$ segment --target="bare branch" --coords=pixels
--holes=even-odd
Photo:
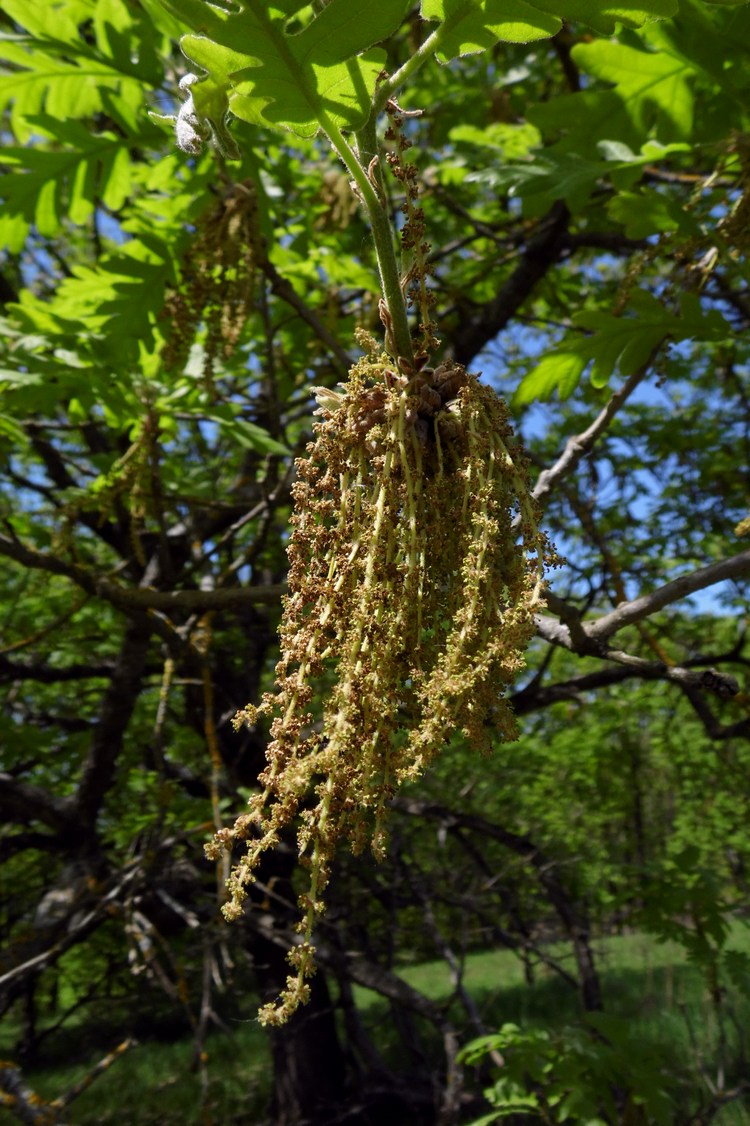
[[[3,771],[0,775],[0,813],[4,821],[28,824],[35,821],[39,821],[59,833],[67,831],[70,826],[72,807],[70,799],[56,797],[41,787],[22,781]]]
[[[602,655],[609,661],[618,662],[613,666],[605,666],[595,671],[546,685],[536,680],[508,698],[515,715],[524,715],[564,700],[582,700],[584,694],[634,678],[669,681],[699,693],[709,692],[722,699],[732,698],[739,692],[739,684],[733,676],[715,667],[721,661],[734,659],[731,655],[724,657],[705,657],[681,666],[670,666],[658,661],[650,661],[615,650],[608,650]]]
[[[0,1064],[0,1106],[11,1113],[27,1126],[39,1126],[42,1122],[50,1126],[63,1126],[62,1120],[54,1111],[43,1109],[44,1105],[43,1100],[25,1083],[19,1066],[3,1060]]]
[[[54,1100],[51,1106],[65,1109],[81,1094],[90,1087],[92,1083],[126,1052],[133,1047],[138,1046],[138,1041],[130,1036],[120,1043],[115,1049],[100,1060],[82,1079],[78,1081],[62,1096]]]
[[[578,651],[573,642],[570,626],[548,615],[536,614],[535,619],[536,631],[538,636],[552,644],[573,652]]]
[[[712,711],[701,692],[689,685],[683,685],[684,694],[701,722],[708,737],[713,740],[720,741],[742,737],[746,738],[750,737],[750,718],[746,717],[732,724],[722,725]]]
[[[70,948],[80,942],[109,916],[109,907],[120,899],[126,887],[142,874],[142,869],[139,861],[129,868],[112,888],[98,900],[91,910],[76,916],[61,939],[40,953],[0,975],[0,990],[6,987],[15,980],[36,973],[57,960]]]
[[[538,501],[542,501],[548,494],[556,482],[570,474],[584,456],[590,451],[597,440],[606,430],[613,418],[643,379],[650,367],[655,353],[652,353],[644,365],[629,377],[618,390],[614,392],[603,409],[591,425],[581,433],[570,438],[557,462],[547,470],[542,470],[531,495]]]
[[[14,285],[4,273],[0,273],[0,306],[10,303],[17,303],[19,300],[19,295]]]
[[[611,612],[584,626],[586,635],[594,642],[602,642],[621,629],[642,619],[673,603],[725,580],[750,576],[750,548],[728,559],[722,560],[682,576],[665,584],[649,594],[643,595],[626,603],[622,603]]]
[[[105,679],[112,675],[113,665],[105,663],[96,665],[82,664],[72,664],[58,668],[44,663],[28,664],[8,660],[0,651],[0,681],[23,681],[32,680],[47,684],[94,678]]]
[[[579,972],[581,995],[586,1011],[595,1011],[602,1007],[600,986],[589,939],[589,924],[580,906],[566,888],[559,876],[558,866],[536,846],[528,836],[518,834],[475,814],[454,810],[435,803],[406,798],[396,798],[391,802],[392,808],[408,815],[440,821],[448,829],[459,826],[497,840],[505,847],[526,860],[534,870],[573,947]]]
[[[704,657],[690,662],[691,667],[670,664],[660,660],[650,660],[603,644],[605,637],[637,619],[624,615],[630,607],[636,607],[654,596],[645,596],[630,603],[623,604],[614,611],[590,623],[584,623],[581,618],[566,617],[564,622],[547,615],[536,615],[537,634],[550,643],[582,656],[593,656],[623,666],[618,670],[602,670],[548,686],[535,683],[513,696],[514,711],[523,714],[562,699],[569,699],[587,691],[636,676],[644,679],[669,681],[698,694],[708,692],[726,700],[738,694],[740,686],[733,676],[714,667],[718,660],[739,660],[739,653],[732,653],[719,658]],[[688,580],[707,573],[720,573],[738,560],[745,559],[744,571],[750,570],[750,550],[732,560],[713,565],[684,578]],[[661,605],[666,605],[685,594],[675,594],[675,587],[683,580],[676,580],[653,594],[671,593]],[[600,633],[597,628],[601,622],[609,623],[623,610],[623,620],[616,620],[612,628]],[[640,616],[661,607],[655,604]],[[719,580],[712,578],[706,585]]]
[[[31,831],[22,831],[0,838],[0,863],[21,852],[33,849],[51,853],[60,853],[60,840],[58,835]],[[0,785],[3,780],[0,776]]]
[[[476,354],[501,332],[530,295],[536,286],[558,260],[564,248],[570,214],[563,203],[557,202],[540,222],[536,232],[528,241],[515,269],[507,279],[494,299],[482,309],[478,317],[469,319],[455,332],[453,355],[458,362],[468,365]]]
[[[122,1055],[138,1043],[134,1038],[128,1038],[95,1065],[87,1075],[76,1083],[63,1095],[47,1103],[24,1082],[20,1068],[13,1063],[5,1062],[0,1063],[0,1104],[29,1126],[63,1126],[62,1112]]]
[[[0,553],[30,568],[40,570],[67,578],[88,593],[103,598],[117,608],[128,613],[150,610],[167,611],[173,610],[190,612],[226,609],[254,604],[276,605],[287,589],[285,584],[275,584],[259,587],[238,587],[213,590],[192,590],[160,591],[125,587],[80,565],[41,552],[5,535],[0,535]]]
[[[122,748],[124,735],[139,695],[148,655],[151,632],[145,615],[129,623],[124,635],[113,673],[102,700],[101,711],[92,736],[91,746],[82,768],[81,779],[75,798],[77,818],[82,827],[92,830],[103,798],[113,782],[116,760]]]
[[[369,959],[358,951],[344,951],[327,942],[324,936],[329,929],[334,934],[334,928],[323,919],[320,924],[320,934],[316,939],[316,958],[320,965],[344,972],[348,978],[357,984],[380,995],[441,1027],[444,1021],[441,1007],[414,988],[396,974]],[[273,921],[270,915],[247,911],[243,920],[250,929],[286,952],[300,941],[292,929],[273,925]],[[258,883],[260,889],[265,890],[265,885]]]
[[[351,365],[351,358],[336,338],[317,315],[296,292],[290,282],[282,276],[267,257],[260,264],[260,268],[271,284],[271,292],[286,302],[312,328],[316,335],[329,351],[332,362],[342,375],[346,375]]]

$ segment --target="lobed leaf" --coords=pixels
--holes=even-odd
[[[72,119],[84,119],[107,109],[106,96],[115,97],[126,114],[140,110],[144,86],[158,85],[162,79],[162,40],[144,13],[133,15],[121,0],[69,0],[61,5],[29,4],[22,0],[6,0],[3,11],[29,34],[3,34],[0,39],[0,113],[9,107],[11,129],[19,142],[26,143],[34,133],[29,118],[44,112],[63,126]],[[94,42],[81,35],[81,24],[91,22]]]
[[[66,147],[55,151],[38,148],[8,147],[3,154],[3,163],[13,169],[0,176],[0,197],[3,201],[5,232],[10,251],[19,251],[32,224],[43,236],[54,236],[59,230],[66,214],[76,226],[85,223],[100,201],[114,212],[122,206],[131,189],[132,169],[129,153],[121,138],[110,132],[95,134],[72,120],[61,124],[44,113],[27,120],[40,134],[53,136]]]
[[[499,41],[523,43],[551,37],[561,29],[564,21],[580,21],[606,34],[613,32],[617,23],[636,28],[651,20],[669,17],[677,12],[677,0],[614,0],[608,3],[597,0],[559,0],[553,3],[546,0],[422,0],[421,11],[423,20],[443,22],[448,29],[442,38],[439,54],[443,60],[491,48]]]
[[[647,362],[654,351],[666,340],[675,342],[693,339],[720,342],[728,336],[729,328],[723,317],[715,310],[704,311],[694,294],[682,294],[679,313],[672,313],[656,298],[645,292],[637,292],[631,299],[629,314],[619,317],[605,311],[586,311],[576,314],[572,319],[573,326],[590,334],[580,338],[572,338],[544,357],[536,367],[524,377],[516,393],[516,403],[523,404],[548,398],[556,391],[562,400],[572,393],[586,368],[591,364],[591,385],[600,388],[606,386],[616,369],[623,377],[633,374]]]
[[[193,28],[194,34],[184,36],[180,43],[187,58],[208,75],[190,88],[198,114],[214,122],[228,109],[245,121],[290,130],[302,136],[312,136],[326,118],[340,128],[357,129],[369,115],[373,91],[386,59],[383,51],[370,49],[398,28],[409,9],[408,0],[383,0],[376,5],[355,6],[348,0],[330,0],[322,12],[301,30],[291,34],[287,28],[291,5],[269,5],[259,0],[241,0],[240,10],[233,14],[194,0],[162,0],[168,11]]]
[[[543,9],[540,5],[522,0],[435,0],[422,0],[421,10],[422,18],[428,21],[441,21],[451,29],[442,40],[439,55],[444,60],[491,48],[500,40],[522,43],[550,37],[560,30],[563,22],[559,14]]]
[[[118,372],[129,371],[139,360],[139,348],[145,347],[153,351],[159,341],[156,325],[163,303],[166,285],[174,280],[174,265],[169,247],[145,236],[140,240],[132,240],[116,252],[102,256],[94,267],[80,265],[57,287],[53,304],[37,297],[27,290],[22,293],[19,304],[12,307],[16,321],[29,333],[36,332],[49,335],[74,347],[82,338],[96,339],[97,357]]]
[[[216,423],[228,438],[238,446],[263,454],[288,457],[291,453],[288,447],[272,437],[266,429],[238,416],[238,409],[228,404],[214,406],[205,416],[210,420]]]
[[[259,0],[238,0],[237,10],[200,0],[160,0],[169,15],[193,30],[180,41],[186,57],[206,75],[190,89],[198,116],[210,123],[215,134],[223,123],[227,110],[250,123],[270,125],[310,137],[329,120],[338,128],[357,129],[370,113],[372,95],[386,56],[373,46],[393,33],[408,15],[409,0],[383,0],[379,4],[354,5],[348,0],[332,0],[299,30],[292,30],[306,6],[295,0],[269,5]],[[443,60],[492,48],[499,41],[523,43],[555,36],[566,20],[581,21],[609,35],[618,23],[633,27],[675,14],[678,0],[614,0],[606,4],[585,0],[421,0],[421,16],[426,21],[440,23],[438,54]]]

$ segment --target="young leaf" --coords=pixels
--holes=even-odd
[[[408,0],[383,0],[376,5],[354,6],[347,0],[332,0],[303,30],[291,35],[286,30],[286,17],[259,0],[242,0],[241,11],[231,15],[193,0],[162,0],[169,11],[199,32],[182,38],[181,46],[188,59],[209,74],[191,88],[198,114],[212,121],[225,106],[244,121],[290,130],[301,136],[313,136],[322,120],[330,119],[340,128],[357,128],[368,116],[375,84],[386,60],[383,50],[367,50],[397,29],[409,8]]]
[[[624,225],[626,237],[633,239],[641,239],[655,234],[678,230],[682,225],[687,226],[690,220],[683,209],[667,196],[654,190],[640,190],[636,192],[623,191],[613,198],[607,206],[607,212],[615,221]]]
[[[3,199],[5,215],[17,219],[12,248],[19,249],[18,238],[22,241],[31,224],[35,225],[40,234],[51,236],[56,234],[65,215],[76,225],[84,224],[93,212],[98,199],[114,212],[120,208],[130,192],[132,167],[128,150],[120,138],[109,132],[94,134],[74,121],[59,122],[44,113],[27,119],[37,132],[53,137],[65,146],[56,152],[35,148],[8,147],[3,154],[3,162],[14,170],[0,176],[0,195]]]
[[[559,31],[564,20],[581,21],[605,33],[612,33],[617,22],[636,28],[650,20],[672,16],[677,10],[677,0],[648,0],[638,5],[621,2],[601,3],[596,0],[561,0],[551,3],[546,0],[422,0],[421,11],[423,20],[442,20],[448,29],[441,37],[439,56],[444,60],[491,48],[499,41],[523,43],[551,37]]]
[[[30,33],[1,36],[0,113],[9,105],[12,132],[20,143],[27,143],[34,131],[29,118],[44,112],[62,125],[73,119],[83,119],[106,110],[105,97],[117,98],[125,114],[141,110],[144,87],[157,86],[163,78],[162,42],[144,13],[131,14],[120,0],[69,0],[65,3],[31,5],[22,0],[6,0],[2,11]],[[94,43],[80,32],[80,25],[93,19]]]
[[[666,145],[691,140],[694,100],[692,86],[695,70],[682,56],[667,49],[656,51],[635,48],[620,42],[598,41],[578,45],[571,51],[576,63],[589,77],[601,80],[608,88],[590,88],[531,107],[527,117],[545,136],[558,137],[552,152],[573,154],[575,158],[599,158],[601,141],[616,141],[636,152],[650,140]]]
[[[560,30],[562,21],[558,14],[543,10],[541,5],[520,0],[511,0],[502,4],[488,0],[422,0],[422,18],[429,21],[440,20],[450,27],[450,31],[443,36],[439,53],[441,58],[445,60],[491,48],[500,40],[523,43],[550,37]]]
[[[605,387],[616,368],[623,377],[632,374],[644,364],[664,340],[678,341],[692,339],[721,341],[729,335],[729,329],[723,317],[715,310],[703,311],[697,298],[690,294],[682,295],[679,316],[671,312],[658,300],[646,292],[637,292],[632,296],[628,314],[617,317],[606,311],[583,311],[572,318],[575,327],[588,331],[591,335],[568,340],[548,355],[522,380],[515,397],[517,403],[522,404],[549,397],[556,390],[562,400],[572,393],[585,368],[591,363],[591,382],[597,388]]]
[[[217,424],[229,438],[243,448],[254,450],[259,453],[290,457],[291,452],[287,447],[275,439],[262,427],[238,417],[230,405],[225,404],[213,407],[208,413],[206,417]]]

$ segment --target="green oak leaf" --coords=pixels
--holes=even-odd
[[[28,124],[41,136],[53,138],[62,145],[58,150],[48,150],[40,147],[8,146],[3,153],[3,162],[9,170],[0,176],[0,196],[3,200],[3,233],[7,240],[6,246],[12,251],[19,251],[32,223],[42,235],[52,236],[58,233],[66,216],[76,225],[83,225],[95,211],[97,199],[113,212],[122,206],[131,190],[132,180],[132,162],[127,148],[120,137],[111,132],[95,134],[75,120],[60,122],[47,113],[27,117]]]
[[[618,42],[598,41],[593,43],[576,45],[572,53],[576,63],[586,75],[600,80],[610,88],[586,89],[532,107],[528,113],[528,119],[547,136],[560,134],[553,151],[571,153],[578,157],[594,156],[602,140],[617,138],[620,143],[634,149],[650,137],[663,144],[684,142],[690,139],[694,115],[694,99],[692,84],[695,71],[684,59],[665,49],[660,51],[642,50]]]
[[[444,60],[490,48],[500,41],[523,43],[551,37],[559,31],[564,20],[582,22],[606,34],[611,33],[618,22],[631,27],[638,27],[652,20],[673,16],[678,10],[677,0],[579,0],[458,0],[422,0],[421,9],[422,18],[428,21],[442,21],[445,25],[438,54]]]
[[[558,10],[566,21],[579,21],[605,34],[610,34],[615,30],[616,24],[636,28],[652,21],[668,18],[675,15],[678,10],[677,0],[619,0],[564,0],[549,4],[536,0],[537,4],[545,9]]]
[[[322,12],[301,30],[291,35],[287,30],[288,19],[302,4],[269,5],[261,0],[241,0],[238,11],[232,13],[198,0],[161,0],[167,10],[196,32],[182,38],[181,46],[188,59],[208,75],[190,88],[198,115],[214,122],[224,99],[231,112],[246,121],[289,130],[301,136],[312,136],[328,120],[340,128],[358,128],[369,115],[373,90],[386,58],[384,51],[370,49],[398,28],[409,10],[409,0],[383,0],[376,5],[358,6],[347,0],[330,0]]]
[[[587,366],[591,364],[590,380],[594,387],[606,387],[615,369],[623,376],[631,375],[648,362],[653,352],[667,340],[675,342],[696,339],[718,342],[726,339],[730,331],[725,319],[715,309],[704,313],[695,294],[681,295],[679,313],[674,313],[649,293],[637,291],[633,294],[626,316],[616,316],[605,310],[582,311],[571,318],[574,327],[588,335],[568,338],[557,348],[543,357],[539,364],[524,377],[516,393],[515,402],[521,404],[549,398],[556,389],[561,399],[568,397],[575,388]]]
[[[442,39],[439,54],[445,60],[491,48],[500,40],[521,43],[550,37],[560,30],[562,21],[559,15],[540,9],[539,5],[523,0],[422,0],[421,17],[428,21],[441,20],[449,29]]]
[[[660,136],[660,140],[682,140],[689,136],[693,119],[693,97],[689,80],[695,72],[684,59],[665,50],[657,51],[639,50],[621,43],[600,42],[589,44],[580,44],[574,48],[573,54],[576,61],[588,75],[613,84],[627,114],[640,135],[646,134],[655,120],[670,137]]]
[[[640,190],[636,192],[621,191],[607,204],[607,212],[611,218],[624,226],[626,237],[633,239],[641,239],[657,234],[683,229],[687,236],[690,225],[695,228],[695,224],[680,206],[667,195],[651,190]]]

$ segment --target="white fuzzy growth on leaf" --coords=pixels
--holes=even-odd
[[[191,86],[200,80],[196,74],[188,73],[179,81],[179,88],[188,92],[187,98],[180,108],[175,119],[175,130],[177,145],[183,151],[193,154],[199,154],[202,150],[203,143],[211,137],[211,131],[209,125],[199,117],[196,111],[192,94],[188,91]]]

